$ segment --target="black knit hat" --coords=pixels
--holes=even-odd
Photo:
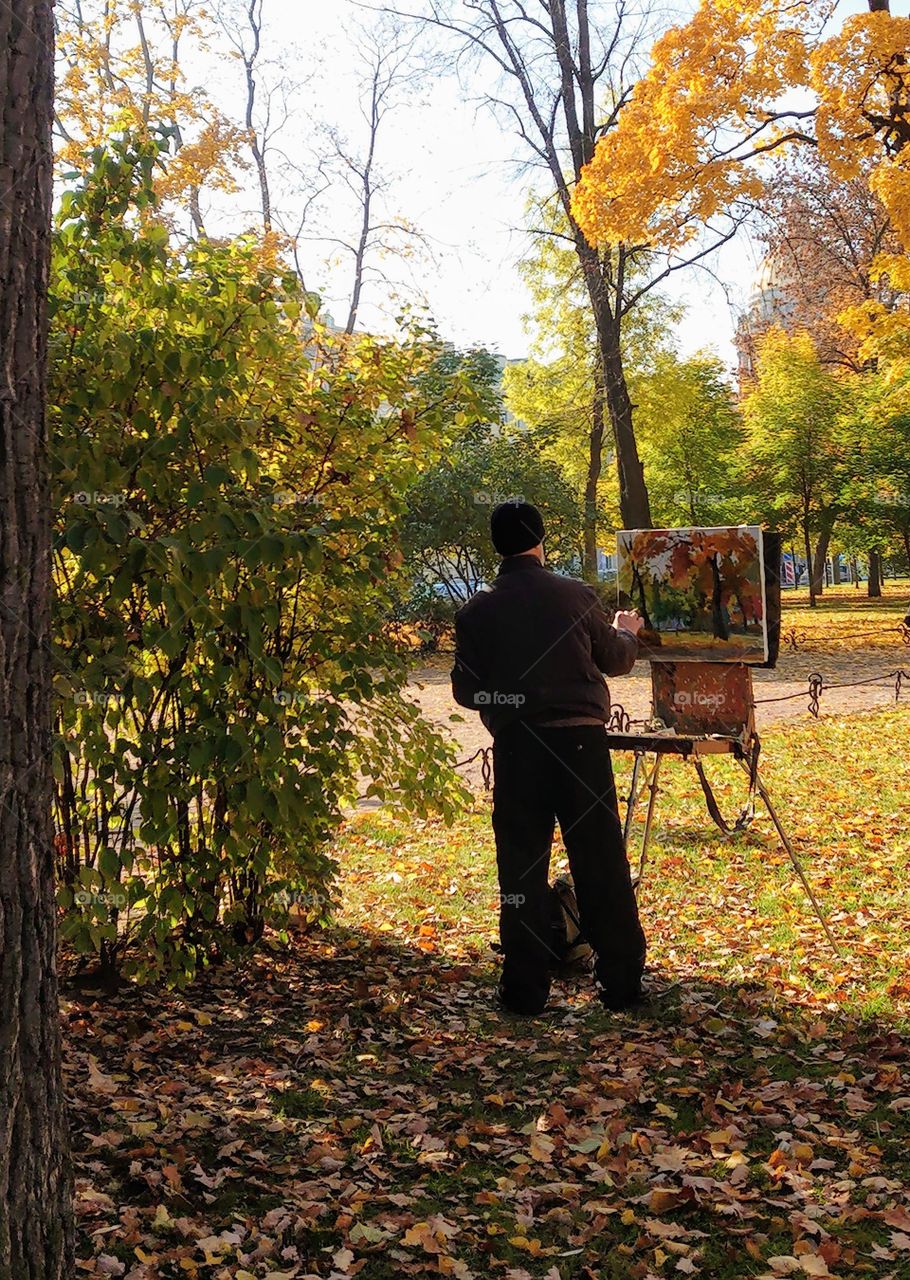
[[[515,500],[502,503],[495,507],[491,514],[490,525],[492,542],[499,555],[505,558],[531,550],[544,540],[544,524],[540,511],[530,503]]]

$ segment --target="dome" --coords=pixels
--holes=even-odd
[[[795,274],[790,256],[785,250],[776,249],[764,256],[759,265],[754,281],[748,304],[748,313],[751,321],[765,324],[786,319],[792,308],[789,296],[795,282]]]

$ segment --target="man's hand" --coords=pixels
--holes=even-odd
[[[633,635],[637,635],[643,625],[643,620],[636,610],[630,611],[617,611],[613,620],[613,625],[617,631],[625,631],[629,632]]]

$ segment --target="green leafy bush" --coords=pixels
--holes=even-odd
[[[255,240],[177,244],[157,219],[150,180],[161,157],[155,146],[126,139],[94,153],[91,173],[62,200],[54,238],[50,415],[57,521],[55,550],[57,723],[55,765],[63,933],[72,945],[138,977],[186,981],[214,950],[256,940],[266,920],[295,903],[311,918],[324,913],[332,867],[325,843],[360,789],[420,811],[452,814],[461,797],[449,749],[402,694],[407,668],[384,623],[401,583],[397,542],[405,492],[446,447],[454,402],[463,405],[470,391],[455,377],[429,395],[424,377],[440,350],[424,331],[398,341],[338,340],[322,326],[313,300]]]

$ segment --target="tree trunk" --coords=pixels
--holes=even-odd
[[[905,549],[905,554],[907,562],[908,572],[910,572],[910,527],[904,526],[901,531]]]
[[[809,588],[809,599],[810,607],[816,607],[816,595],[814,585],[814,577],[811,546],[811,541],[808,520],[806,516],[803,523],[804,548],[806,559],[806,571]]]
[[[594,374],[595,387],[592,405],[592,417],[589,441],[589,450],[584,502],[584,524],[583,577],[590,582],[597,581],[597,541],[598,485],[602,468],[602,456],[605,419],[605,408],[603,378],[598,367]]]
[[[604,395],[613,433],[619,486],[620,514],[623,527],[627,529],[652,528],[652,523],[648,494],[634,430],[633,409],[626,379],[621,348],[621,321],[611,308],[604,266],[597,251],[587,244],[579,228],[573,227],[576,249],[582,268],[595,322],[602,371]]]
[[[825,583],[825,575],[827,555],[833,528],[823,525],[821,529],[815,551],[814,561],[811,562],[811,572],[813,589],[815,596],[823,594]]]
[[[247,18],[253,40],[252,49],[243,55],[246,78],[247,96],[245,118],[246,130],[259,184],[261,214],[264,233],[272,232],[272,215],[270,187],[265,155],[260,145],[254,122],[254,115],[257,86],[255,69],[261,46],[262,0],[249,0]]]
[[[51,193],[51,136],[54,41],[51,0],[5,0],[0,7],[0,85],[4,86],[0,162],[5,198],[0,204],[0,591],[0,1276],[5,1280],[70,1280],[74,1272],[72,1241],[72,1199],[62,1086],[55,947],[49,638],[50,503],[48,490],[45,394]]]
[[[881,560],[880,553],[876,550],[869,553],[868,588],[868,598],[880,598],[882,595],[881,576]]]
[[[628,529],[647,529],[653,526],[643,468],[638,451],[633,422],[633,408],[627,386],[620,345],[619,324],[614,322],[599,338],[604,370],[605,392],[614,437],[619,484],[620,510],[623,526]]]

